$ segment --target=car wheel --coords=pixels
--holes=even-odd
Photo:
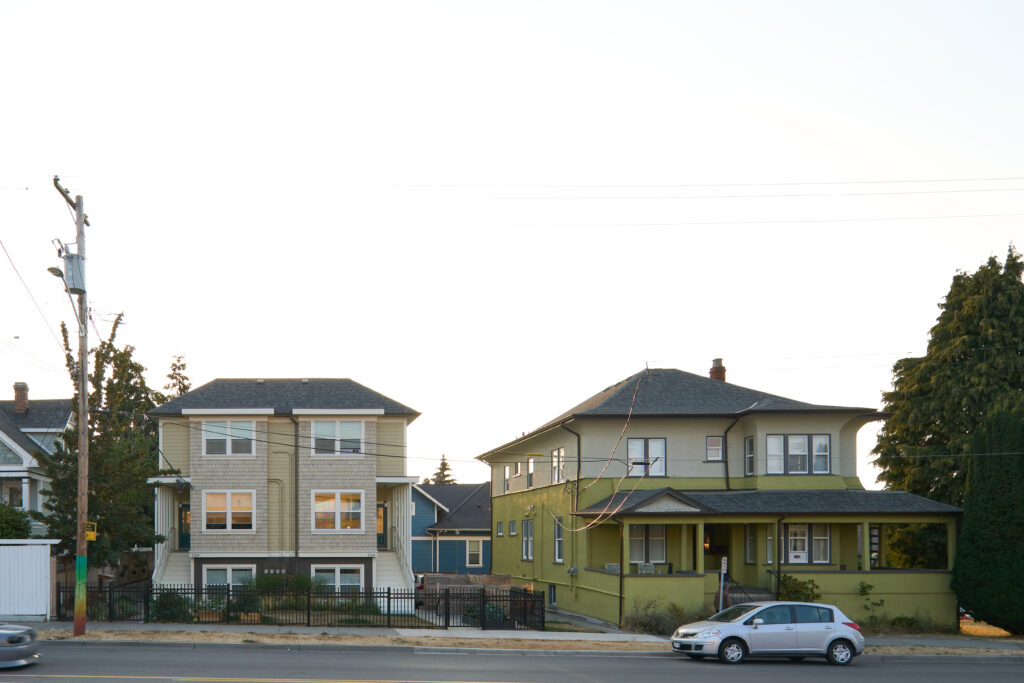
[[[687,652],[687,656],[691,659],[696,661],[700,661],[704,659],[705,655],[688,653]]]
[[[830,664],[842,666],[849,664],[852,660],[854,656],[854,649],[849,641],[842,639],[838,639],[829,644],[826,653],[826,659]]]
[[[738,664],[742,662],[747,655],[746,647],[742,640],[735,638],[729,638],[722,642],[719,648],[718,657],[722,662],[730,664]]]

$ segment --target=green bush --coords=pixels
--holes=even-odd
[[[158,592],[152,600],[150,610],[150,619],[158,622],[187,623],[193,621],[193,615],[189,599],[174,592]]]
[[[782,574],[780,580],[779,599],[782,600],[804,602],[817,602],[821,600],[821,595],[819,587],[813,579],[803,581],[790,574]]]
[[[671,635],[679,625],[702,620],[713,614],[715,610],[710,605],[696,611],[687,611],[673,603],[666,603],[656,600],[650,600],[644,603],[635,602],[632,614],[625,617],[624,626],[627,630],[658,635]]]
[[[31,530],[30,519],[24,511],[0,502],[0,538],[5,539],[23,539],[29,537]]]

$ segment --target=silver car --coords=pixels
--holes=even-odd
[[[22,666],[34,663],[38,657],[38,642],[35,630],[29,627],[0,623],[0,668]]]
[[[847,665],[864,650],[865,642],[858,625],[835,606],[815,603],[764,601],[734,605],[712,616],[708,620],[684,625],[677,629],[671,639],[673,651],[697,659],[715,655],[724,663],[738,664],[748,657],[779,656],[799,660],[809,656],[825,657],[830,664]]]

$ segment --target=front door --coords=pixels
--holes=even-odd
[[[178,550],[184,550],[190,549],[190,504],[182,502],[179,506],[178,535]]]
[[[377,515],[376,519],[377,531],[377,545],[378,549],[388,549],[387,538],[387,506],[386,502],[379,502],[377,505]]]

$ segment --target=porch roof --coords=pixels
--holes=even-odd
[[[903,491],[845,490],[747,490],[685,491],[666,487],[659,489],[618,493],[577,512],[581,516],[615,515],[624,516],[678,515],[695,516],[744,514],[749,515],[820,514],[847,515],[880,514],[960,514],[961,508],[935,501]]]

